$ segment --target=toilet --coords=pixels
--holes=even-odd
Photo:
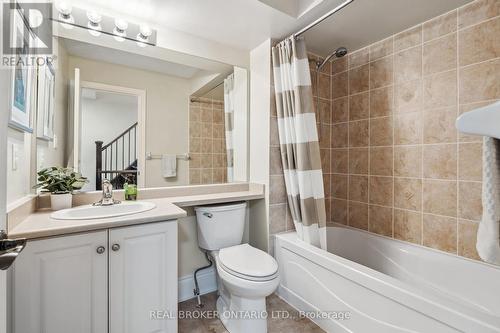
[[[233,204],[195,207],[197,222],[198,241],[199,247],[209,252],[215,262],[218,278],[218,289],[217,310],[221,321],[230,333],[267,333],[267,318],[265,298],[274,292],[278,286],[279,282],[278,264],[274,258],[265,252],[246,244],[242,244],[245,225],[246,202]]]

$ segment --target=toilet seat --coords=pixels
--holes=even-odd
[[[226,248],[220,250],[218,256],[219,267],[229,274],[239,278],[256,282],[274,280],[278,275],[278,265],[275,259],[265,252],[246,244],[239,245]]]

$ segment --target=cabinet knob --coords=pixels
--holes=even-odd
[[[99,246],[98,248],[97,246],[96,252],[99,254],[103,254],[105,251],[105,247],[103,246]]]
[[[112,246],[112,250],[115,251],[115,252],[120,250],[120,245],[118,244],[113,244]]]

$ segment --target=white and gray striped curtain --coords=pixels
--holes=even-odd
[[[227,161],[227,182],[232,182],[234,179],[234,158],[233,139],[234,117],[234,74],[230,74],[224,81],[224,102],[225,124],[225,134]]]
[[[326,217],[322,170],[319,144],[308,59],[304,39],[289,38],[272,48],[273,69],[277,111],[279,136],[286,188],[291,215],[299,238],[313,245],[326,249]]]

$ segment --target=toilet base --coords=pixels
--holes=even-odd
[[[229,333],[267,333],[267,315],[265,298],[257,299],[248,299],[232,295],[228,297],[219,296],[216,305],[220,320]]]

